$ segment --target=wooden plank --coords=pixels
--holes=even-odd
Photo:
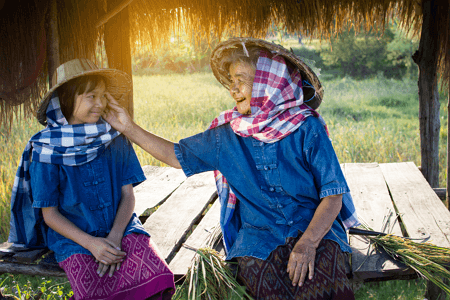
[[[407,233],[410,237],[418,238],[431,235],[429,242],[439,246],[450,247],[450,213],[413,162],[398,163],[380,164],[380,166],[401,219],[406,229]]]
[[[134,188],[135,200],[135,211],[138,216],[142,215],[146,209],[154,207],[161,204],[170,195],[186,180],[186,177],[181,169],[177,169],[169,167],[145,166],[143,168],[147,180]]]
[[[192,225],[198,220],[205,209],[212,201],[216,195],[216,187],[213,172],[206,172],[189,177],[146,221],[144,225],[145,229],[151,234],[153,240],[157,245],[167,262],[170,263],[171,258],[181,245],[188,231],[192,229]]]
[[[197,249],[201,248],[206,246],[207,241],[215,227],[221,225],[219,224],[220,218],[220,205],[219,201],[215,201],[194,231],[184,244],[190,247]],[[174,272],[175,278],[176,280],[186,274],[196,253],[194,250],[189,249],[185,247],[181,247],[176,255],[169,265],[170,269]]]
[[[40,276],[48,276],[63,277],[67,277],[64,271],[58,267],[48,266],[49,265],[29,264],[23,264],[7,262],[0,262],[0,274],[4,273],[21,274]]]
[[[100,17],[95,26],[98,28],[99,27],[108,22],[108,20],[115,16],[131,3],[134,0],[125,0],[121,2],[120,2],[117,6],[107,12],[107,13]]]
[[[389,228],[393,231],[386,231],[398,235],[402,235],[400,226],[395,220],[395,211],[380,168],[377,163],[347,163],[343,165],[343,170],[352,195],[359,219],[366,223],[373,229],[377,231],[384,231],[383,225],[385,216],[388,216],[391,211],[394,215],[391,219]],[[352,271],[354,280],[366,280],[370,278],[392,277],[396,273],[400,275],[410,274],[407,267],[400,263],[392,259],[385,253],[374,249],[364,237],[351,235],[349,239],[353,252],[351,256]]]

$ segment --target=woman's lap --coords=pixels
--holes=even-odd
[[[96,272],[98,266],[93,256],[84,254],[74,254],[59,264],[65,271],[71,284],[74,295],[73,299],[145,299],[153,295],[160,294],[167,289],[171,289],[170,293],[173,294],[175,287],[172,273],[162,258],[160,258],[155,250],[151,245],[149,237],[141,234],[130,234],[123,238],[122,243],[122,250],[128,254],[122,263],[119,271],[116,270],[111,278],[106,274],[101,278]]]
[[[286,244],[278,247],[274,250],[266,260],[262,260],[251,257],[243,257],[238,259],[239,264],[238,277],[246,286],[248,291],[258,300],[311,299],[311,300],[340,299],[354,299],[354,295],[346,275],[345,267],[344,256],[338,244],[329,240],[322,240],[317,249],[315,264],[315,272],[312,280],[306,279],[302,287],[297,286],[293,287],[287,271],[287,263],[293,247],[301,234],[295,238],[289,238]]]

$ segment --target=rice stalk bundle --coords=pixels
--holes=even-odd
[[[212,249],[214,243],[218,240],[221,235],[220,226],[216,226],[214,230],[209,236],[205,248],[194,249],[186,245],[183,246],[196,251],[197,255],[195,256],[182,284],[173,297],[174,300],[212,300],[235,299],[241,299],[245,296],[248,299],[253,299],[237,281],[229,265],[225,262],[223,258],[216,250]]]
[[[415,270],[422,277],[432,282],[450,295],[450,285],[447,283],[450,282],[450,248],[440,247],[428,242],[422,243],[415,242],[410,239],[387,234],[383,236],[365,236],[377,247],[383,248],[390,256]]]

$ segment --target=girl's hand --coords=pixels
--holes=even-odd
[[[316,248],[311,242],[303,241],[301,237],[294,247],[290,255],[287,267],[287,271],[294,287],[297,285],[302,286],[307,274],[309,269],[309,279],[311,280],[314,274],[314,269],[316,252]]]
[[[116,264],[122,261],[126,253],[122,251],[115,245],[110,241],[108,239],[104,238],[95,237],[89,245],[87,249],[92,253],[96,260],[106,265]]]
[[[120,269],[121,264],[120,262],[116,264],[106,265],[100,262],[97,270],[97,275],[98,273],[101,278],[108,270],[109,267],[109,277],[112,277],[115,270],[119,271]],[[97,260],[96,262],[98,262]]]
[[[109,92],[106,92],[106,96],[108,100],[107,107],[104,112],[102,116],[104,120],[108,122],[113,128],[125,134],[127,132],[132,129],[133,125],[133,121],[128,113],[124,108],[120,106],[118,102],[113,98]]]
[[[107,272],[109,267],[109,277],[112,277],[115,270],[120,270],[121,262],[115,263],[117,264],[106,265],[100,262],[97,270],[97,274],[101,277]],[[114,234],[112,230],[109,235],[106,238],[117,250],[121,250],[121,242],[123,235],[115,234]]]

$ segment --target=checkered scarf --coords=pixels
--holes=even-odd
[[[310,84],[303,80],[298,70],[289,70],[284,58],[265,51],[261,51],[257,64],[255,76],[253,84],[250,115],[243,115],[239,113],[236,107],[221,113],[210,125],[209,129],[228,123],[236,134],[243,137],[251,137],[266,143],[273,143],[279,141],[299,128],[307,117],[314,116],[320,120],[328,134],[327,127],[322,117],[313,109],[306,105],[303,96],[302,83]],[[219,197],[221,204],[227,207],[223,222],[224,226],[228,223],[234,211],[236,200],[236,196],[230,188],[225,177],[217,170],[214,173]],[[347,229],[358,224],[356,213],[350,194],[343,196],[343,208],[341,212],[344,225]]]
[[[16,175],[12,191],[11,202],[11,216],[9,242],[24,244],[28,247],[39,247],[45,245],[45,227],[40,210],[32,208],[32,199],[29,168],[32,161],[71,166],[81,165],[91,161],[101,154],[114,138],[120,134],[101,118],[96,124],[83,124],[69,125],[61,110],[58,96],[55,91],[47,109],[47,127],[33,136],[27,144],[22,155]]]

